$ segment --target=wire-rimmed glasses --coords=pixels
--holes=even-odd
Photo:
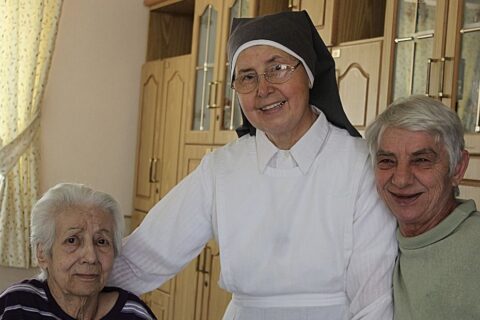
[[[232,84],[232,88],[238,93],[243,94],[249,93],[258,87],[259,79],[260,75],[264,77],[267,82],[274,84],[279,84],[287,82],[292,77],[293,73],[298,67],[301,63],[299,60],[294,66],[287,64],[277,64],[270,67],[266,69],[264,73],[258,74],[254,71],[242,72],[236,76]]]

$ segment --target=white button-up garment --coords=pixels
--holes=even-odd
[[[219,285],[234,294],[224,319],[248,320],[285,319],[373,319],[392,319],[391,290],[391,275],[397,248],[394,234],[395,222],[378,197],[374,187],[373,174],[364,141],[350,136],[347,132],[330,125],[321,113],[313,126],[289,151],[278,150],[259,129],[255,137],[246,136],[204,157],[199,167],[151,210],[138,230],[128,238],[112,272],[113,283],[136,292],[143,292],[155,288],[172,276],[199,253],[206,242],[214,236],[220,247],[221,274]]]

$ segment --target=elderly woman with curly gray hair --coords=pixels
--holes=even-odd
[[[156,319],[150,309],[134,294],[116,287],[104,287],[112,269],[114,259],[120,252],[124,222],[116,201],[109,195],[79,184],[65,183],[56,186],[47,191],[32,209],[31,238],[41,272],[37,278],[22,281],[7,288],[0,296],[0,319],[101,319],[105,320],[140,319]]]
[[[421,320],[480,319],[480,307],[478,296],[480,289],[479,267],[480,263],[480,214],[473,199],[459,199],[459,185],[465,174],[469,161],[469,154],[465,147],[464,130],[458,115],[439,101],[425,96],[411,96],[396,100],[366,129],[366,137],[374,163],[376,184],[379,193],[398,221],[397,237],[399,245],[399,253],[395,266],[393,278],[394,320]]]

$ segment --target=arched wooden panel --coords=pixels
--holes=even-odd
[[[354,107],[344,107],[348,118],[355,127],[366,127],[366,120],[368,105],[369,80],[369,76],[358,63],[354,63],[350,65],[344,73],[339,75],[338,84],[341,99],[344,106],[356,106]]]

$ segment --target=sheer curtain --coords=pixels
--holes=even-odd
[[[30,210],[39,196],[38,185],[40,106],[51,61],[63,0],[1,0],[0,5],[0,265],[12,267],[29,267],[33,264],[29,239]]]

